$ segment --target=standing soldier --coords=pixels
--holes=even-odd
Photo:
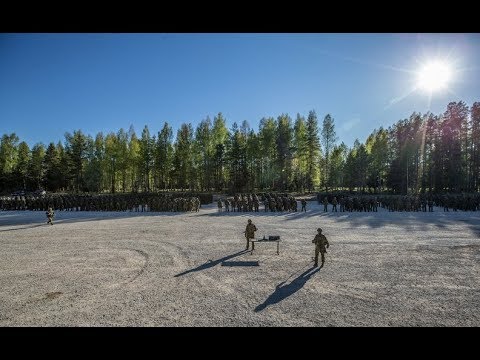
[[[324,212],[327,212],[328,210],[328,198],[329,197],[325,196],[323,201],[324,207]]]
[[[53,225],[54,212],[52,208],[50,206],[48,210],[46,213],[47,219],[48,219],[47,224],[49,224]]]
[[[245,236],[247,240],[246,250],[250,249],[249,248],[250,239],[254,239],[254,232],[258,230],[257,229],[256,226],[252,223],[251,219],[248,219],[248,223],[246,227],[245,234]]]
[[[307,203],[305,199],[302,199],[301,202],[302,206],[301,211],[305,211],[306,213],[306,207]]]
[[[428,200],[428,210],[429,212],[433,212],[433,201],[430,197]]]
[[[318,257],[319,253],[321,253],[321,257],[322,263],[320,267],[320,268],[324,266],[325,258],[324,254],[327,252],[325,248],[329,248],[329,243],[325,236],[322,234],[322,230],[323,229],[319,228],[317,230],[317,234],[312,242],[316,244],[315,251],[315,262],[314,266],[317,267],[318,265]]]
[[[221,212],[222,210],[222,203],[221,199],[218,199],[217,203],[218,207],[218,211]]]
[[[332,213],[333,211],[337,212],[337,198],[335,197],[333,197],[332,203],[333,207],[332,208]]]

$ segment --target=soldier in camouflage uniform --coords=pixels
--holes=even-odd
[[[52,208],[50,207],[46,213],[47,219],[48,219],[47,224],[53,225],[54,212]]]
[[[322,230],[323,229],[319,228],[317,230],[317,234],[312,242],[316,244],[315,251],[315,262],[314,266],[317,267],[318,265],[318,256],[320,252],[321,257],[322,263],[320,267],[320,268],[324,266],[325,258],[324,254],[327,252],[325,248],[329,248],[329,243],[325,236],[322,234]]]
[[[251,219],[248,219],[248,223],[246,227],[245,234],[245,236],[247,240],[246,250],[248,250],[249,249],[250,239],[254,239],[254,232],[258,230],[257,229],[255,225],[253,224]]]
[[[337,212],[337,203],[338,205],[337,198],[335,197],[333,197],[332,203],[333,207],[332,208],[332,213],[333,211]]]

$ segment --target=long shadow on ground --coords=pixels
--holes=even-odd
[[[239,251],[235,253],[216,260],[209,260],[205,263],[196,267],[197,268],[190,269],[178,274],[174,275],[174,277],[177,277],[185,275],[189,273],[194,272],[201,271],[215,266],[232,258],[239,256],[248,252],[248,250],[244,249],[246,250]]]
[[[96,211],[56,211],[54,221],[54,225],[58,224],[81,223],[79,222],[114,220],[137,217],[157,217],[172,216],[172,217],[191,214],[192,215],[197,214],[194,212],[140,212],[120,211],[116,212],[110,211],[106,212]],[[44,211],[33,211],[27,210],[25,211],[0,211],[0,227],[7,226],[32,225],[20,228],[14,228],[2,229],[1,231],[9,231],[25,229],[45,225],[47,219]],[[34,215],[33,217],[27,215]]]
[[[42,226],[46,226],[48,224],[44,223],[40,223],[42,224],[35,224],[30,226],[20,227],[12,229],[1,229],[0,232],[13,231],[21,230],[26,229],[34,228]]]
[[[261,304],[256,307],[254,311],[259,312],[265,309],[267,306],[275,304],[281,301],[290,296],[302,288],[309,279],[316,273],[321,269],[312,266],[303,273],[293,280],[288,284],[284,281],[276,286],[275,291]]]

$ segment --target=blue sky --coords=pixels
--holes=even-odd
[[[0,134],[14,132],[31,146],[36,142],[64,141],[64,133],[78,128],[93,136],[100,131],[106,133],[133,125],[139,136],[145,124],[155,135],[166,121],[176,130],[183,121],[195,125],[208,116],[212,119],[219,112],[223,112],[229,127],[246,119],[256,132],[260,118],[288,113],[293,121],[298,113],[305,116],[314,108],[321,123],[328,112],[333,116],[339,140],[351,146],[357,137],[363,142],[375,128],[386,127],[417,112],[443,113],[448,102],[464,100],[469,106],[480,99],[480,34],[0,34]],[[447,90],[433,94],[430,101],[427,92],[417,90],[409,94],[416,82],[416,72],[424,63],[438,58],[447,59],[455,73]]]

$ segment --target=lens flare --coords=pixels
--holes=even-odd
[[[422,67],[418,73],[418,78],[417,87],[421,89],[431,93],[442,90],[448,87],[448,85],[451,80],[452,76],[452,72],[451,68],[447,63],[440,61],[434,61],[426,64]]]

